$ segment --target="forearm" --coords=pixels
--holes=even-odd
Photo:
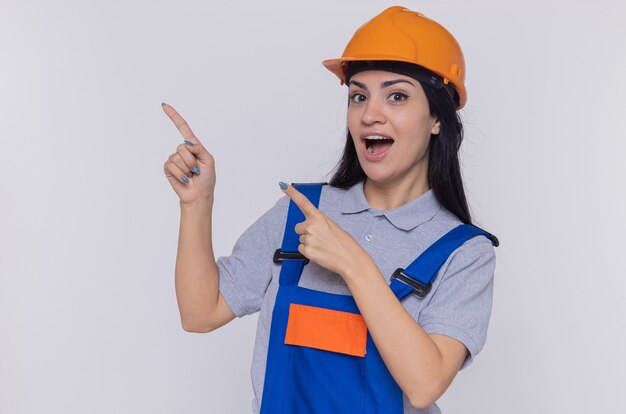
[[[211,199],[189,206],[181,205],[180,227],[175,272],[175,282],[176,294],[183,327],[187,330],[203,329],[210,324],[211,316],[216,307],[219,295],[218,284],[219,279],[217,266],[215,262],[212,241],[212,218],[213,200]]]
[[[369,332],[383,360],[395,380],[414,406],[427,405],[431,400],[435,400],[445,389],[442,383],[442,356],[436,344],[403,307],[391,290],[374,262],[369,259],[343,277],[346,282],[366,323]]]

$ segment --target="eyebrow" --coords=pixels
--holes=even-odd
[[[413,83],[407,80],[403,79],[394,79],[396,80],[392,80],[386,81],[381,83],[381,88],[386,88],[392,85],[399,83],[407,83],[413,86],[415,86]],[[368,88],[362,83],[352,80],[350,80],[349,85],[353,84],[363,89],[368,90]]]

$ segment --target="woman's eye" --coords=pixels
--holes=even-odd
[[[364,101],[365,100],[365,96],[363,94],[359,93],[355,93],[350,96],[350,102],[353,103],[359,103]]]
[[[409,96],[404,93],[399,92],[395,92],[390,95],[390,99],[394,102],[399,102],[407,99],[408,97]]]

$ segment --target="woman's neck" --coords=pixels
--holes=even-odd
[[[364,195],[370,206],[375,209],[385,211],[392,210],[401,206],[415,199],[429,190],[428,184],[425,178],[421,180],[415,180],[411,181],[407,180],[388,184],[381,184],[373,181],[366,177],[364,185]]]

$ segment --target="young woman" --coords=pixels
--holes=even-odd
[[[180,198],[181,219],[176,271],[176,291],[184,330],[207,333],[238,317],[260,311],[252,370],[254,413],[440,413],[436,400],[444,393],[459,370],[468,366],[485,343],[491,308],[497,238],[472,225],[461,178],[458,153],[462,138],[462,125],[456,111],[466,103],[464,56],[457,42],[446,29],[421,14],[396,6],[385,10],[357,30],[341,57],[322,62],[349,87],[348,130],[344,152],[330,183],[279,184],[286,195],[241,235],[229,257],[213,258],[211,226],[215,174],[213,158],[172,106],[162,105],[185,139],[165,164],[165,175]]]

